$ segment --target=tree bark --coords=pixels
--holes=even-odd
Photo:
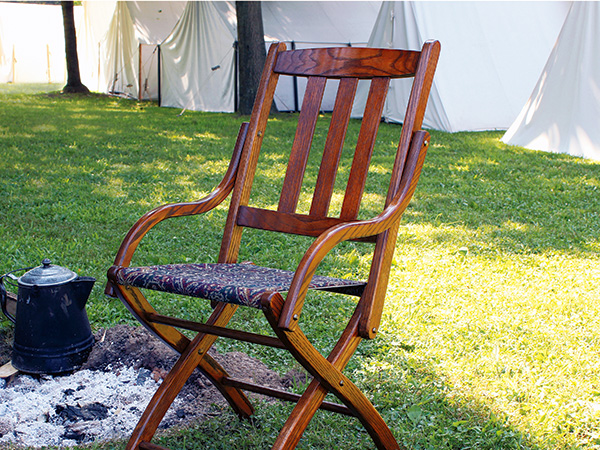
[[[266,51],[264,39],[264,34],[261,5],[261,1],[236,1],[237,26],[238,38],[239,103],[238,110],[240,114],[246,115],[251,114],[266,57]]]
[[[81,83],[80,73],[77,50],[77,46],[75,24],[73,7],[74,7],[73,1],[61,1],[61,5],[62,9],[65,40],[65,51],[67,67],[67,83],[61,92],[66,93],[89,93],[89,89]]]

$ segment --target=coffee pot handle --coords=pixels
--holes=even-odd
[[[8,294],[4,284],[5,284],[5,278],[8,278],[14,281],[18,282],[19,278],[13,274],[16,272],[27,271],[33,269],[33,267],[24,268],[13,270],[5,274],[0,276],[0,304],[3,314],[12,322],[16,324],[16,318],[9,313],[7,307]],[[7,284],[12,284],[11,282]]]
[[[8,296],[7,291],[4,285],[4,278],[10,274],[6,274],[0,277],[0,303],[3,314],[8,318],[11,322],[16,323],[16,319],[8,312],[7,305],[7,300]]]

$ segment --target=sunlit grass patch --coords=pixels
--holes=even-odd
[[[593,437],[589,430],[600,427],[600,416],[596,410],[598,398],[598,350],[600,342],[597,332],[600,322],[600,287],[597,260],[557,253],[541,254],[513,254],[497,253],[493,258],[489,254],[473,255],[466,251],[453,253],[438,246],[417,252],[404,245],[396,255],[396,268],[392,276],[384,330],[386,338],[395,344],[385,352],[387,358],[415,358],[431,365],[436,373],[442,375],[458,394],[475,399],[497,414],[502,414],[522,433],[537,429],[537,437],[544,446],[581,445]]]

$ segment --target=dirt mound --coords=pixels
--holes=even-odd
[[[95,334],[96,342],[86,362],[81,369],[108,371],[128,367],[141,371],[142,376],[150,376],[156,381],[164,378],[177,359],[178,353],[156,338],[144,328],[125,325],[119,325],[106,330],[102,330]],[[222,355],[212,349],[209,353],[223,366],[232,377],[248,382],[258,383],[276,389],[284,389],[291,384],[289,379],[296,375],[290,374],[283,378],[273,371],[267,368],[263,363],[240,352],[232,352]],[[221,395],[213,385],[197,370],[189,379],[181,394],[192,399],[190,408],[206,409],[201,404],[208,405],[224,401]]]
[[[104,371],[124,367],[132,367],[136,369],[144,368],[148,370],[161,369],[169,369],[175,361],[178,355],[175,351],[158,339],[153,337],[145,328],[126,325],[118,325],[112,328],[99,330],[95,335],[95,343],[86,362],[81,369],[98,370]]]

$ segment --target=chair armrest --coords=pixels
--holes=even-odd
[[[415,191],[429,142],[429,133],[422,131],[416,131],[411,144],[411,150],[407,159],[403,177],[397,193],[385,208],[382,213],[371,219],[344,223],[333,226],[321,234],[306,251],[297,268],[285,301],[279,321],[279,326],[285,330],[291,330],[298,319],[301,312],[309,284],[319,265],[324,258],[335,246],[344,241],[380,235],[393,230],[394,234],[394,241],[399,222]],[[372,311],[365,311],[371,323]],[[373,305],[368,305],[366,309],[371,309]],[[379,320],[381,312],[375,320]]]
[[[212,192],[205,197],[197,201],[163,205],[147,213],[139,219],[129,231],[123,241],[117,253],[113,265],[124,267],[128,266],[141,240],[153,227],[162,221],[169,218],[202,214],[215,208],[225,200],[233,189],[248,129],[249,123],[245,122],[241,125],[228,168],[222,180]],[[114,289],[109,279],[104,294],[115,297]]]

